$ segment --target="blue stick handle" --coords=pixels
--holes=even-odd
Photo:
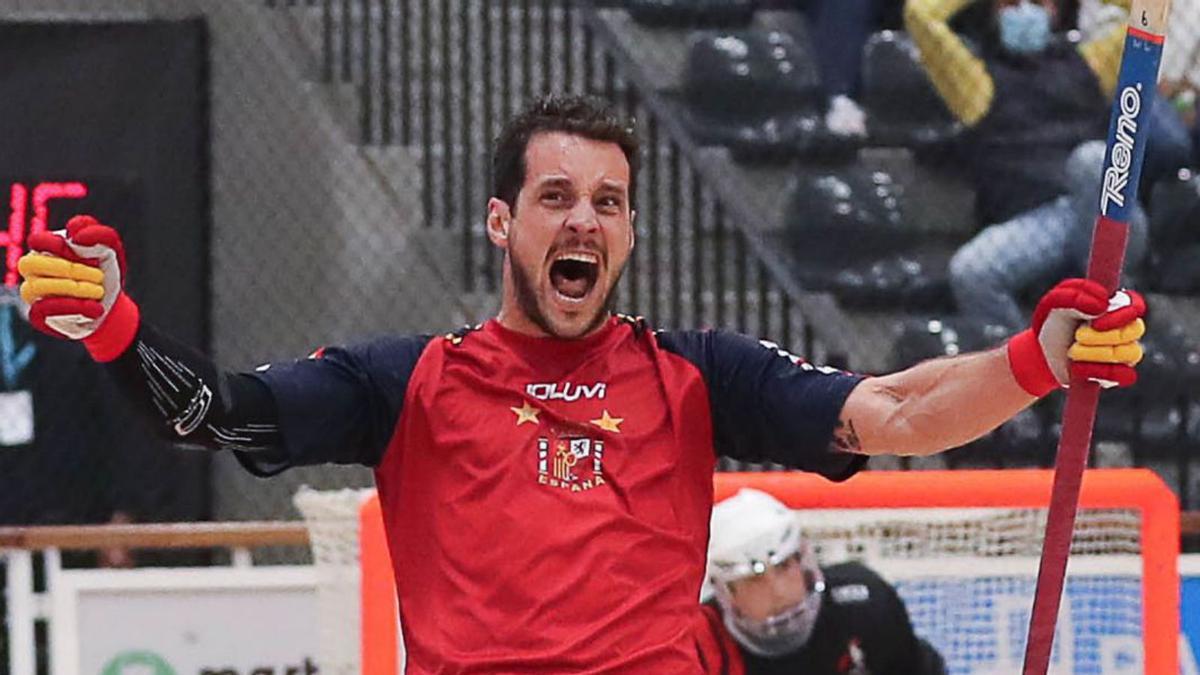
[[[1109,131],[1099,207],[1087,276],[1113,291],[1118,288],[1128,235],[1128,223],[1136,206],[1137,194],[1148,135],[1150,115],[1155,97],[1170,0],[1135,0],[1132,7]],[[1024,675],[1045,675],[1048,669],[1073,532],[1083,473],[1087,463],[1099,393],[1097,384],[1073,379],[1068,395],[1057,457],[1053,487],[1025,655]],[[1178,673],[1177,654],[1147,654],[1144,666],[1147,673]],[[1164,627],[1154,626],[1155,617],[1144,617],[1143,630],[1147,633]]]

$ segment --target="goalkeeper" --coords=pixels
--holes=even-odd
[[[34,234],[19,267],[32,323],[52,335],[79,341],[166,436],[182,444],[233,451],[249,471],[266,476],[294,466],[333,462],[373,466],[394,568],[409,673],[512,672],[697,673],[700,669],[692,632],[705,559],[716,456],[780,463],[842,481],[858,471],[871,453],[927,454],[968,443],[1061,386],[1072,372],[1117,386],[1134,382],[1143,306],[1135,293],[1115,294],[1083,280],[1065,282],[1043,298],[1030,329],[999,349],[921,364],[903,372],[870,379],[809,364],[774,345],[719,331],[652,331],[640,320],[610,314],[611,295],[635,244],[638,138],[604,103],[581,97],[548,97],[535,102],[506,125],[495,147],[485,234],[504,255],[500,313],[482,325],[439,336],[398,335],[354,346],[320,349],[307,359],[264,366],[251,373],[228,373],[153,327],[122,288],[127,270],[119,232],[88,217],[74,218],[63,232]]]
[[[869,568],[855,562],[819,567],[807,541],[803,539],[797,514],[765,492],[747,488],[713,507],[707,576],[716,598],[703,605],[697,624],[697,642],[707,674],[766,675],[773,673],[802,673],[810,675],[945,675],[945,662],[932,646],[915,635],[907,611],[895,590]]]

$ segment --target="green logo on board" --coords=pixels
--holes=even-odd
[[[127,651],[118,654],[105,665],[99,675],[176,675],[176,671],[160,656],[152,652],[146,651]]]

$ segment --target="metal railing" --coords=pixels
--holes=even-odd
[[[406,146],[419,156],[424,179],[421,221],[428,227],[457,231],[463,293],[495,293],[499,280],[498,255],[483,235],[482,220],[490,178],[488,150],[503,121],[534,95],[550,92],[595,93],[614,101],[635,122],[645,148],[637,230],[639,240],[617,299],[620,310],[640,314],[661,326],[718,326],[769,336],[808,355],[823,356],[798,308],[798,290],[765,252],[765,246],[738,224],[737,208],[714,192],[694,149],[621,67],[618,56],[605,47],[587,17],[594,4],[577,0],[266,0],[269,6],[298,9],[320,17],[318,71],[328,84],[355,84],[358,112],[354,135],[366,146]]]

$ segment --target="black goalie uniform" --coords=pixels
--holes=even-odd
[[[811,636],[803,647],[787,655],[771,658],[759,656],[743,648],[725,627],[719,607],[713,602],[703,605],[697,625],[697,643],[707,674],[715,675],[945,675],[944,660],[931,645],[915,635],[906,609],[894,588],[865,566],[857,563],[843,563],[822,568],[826,585],[819,614]]]

